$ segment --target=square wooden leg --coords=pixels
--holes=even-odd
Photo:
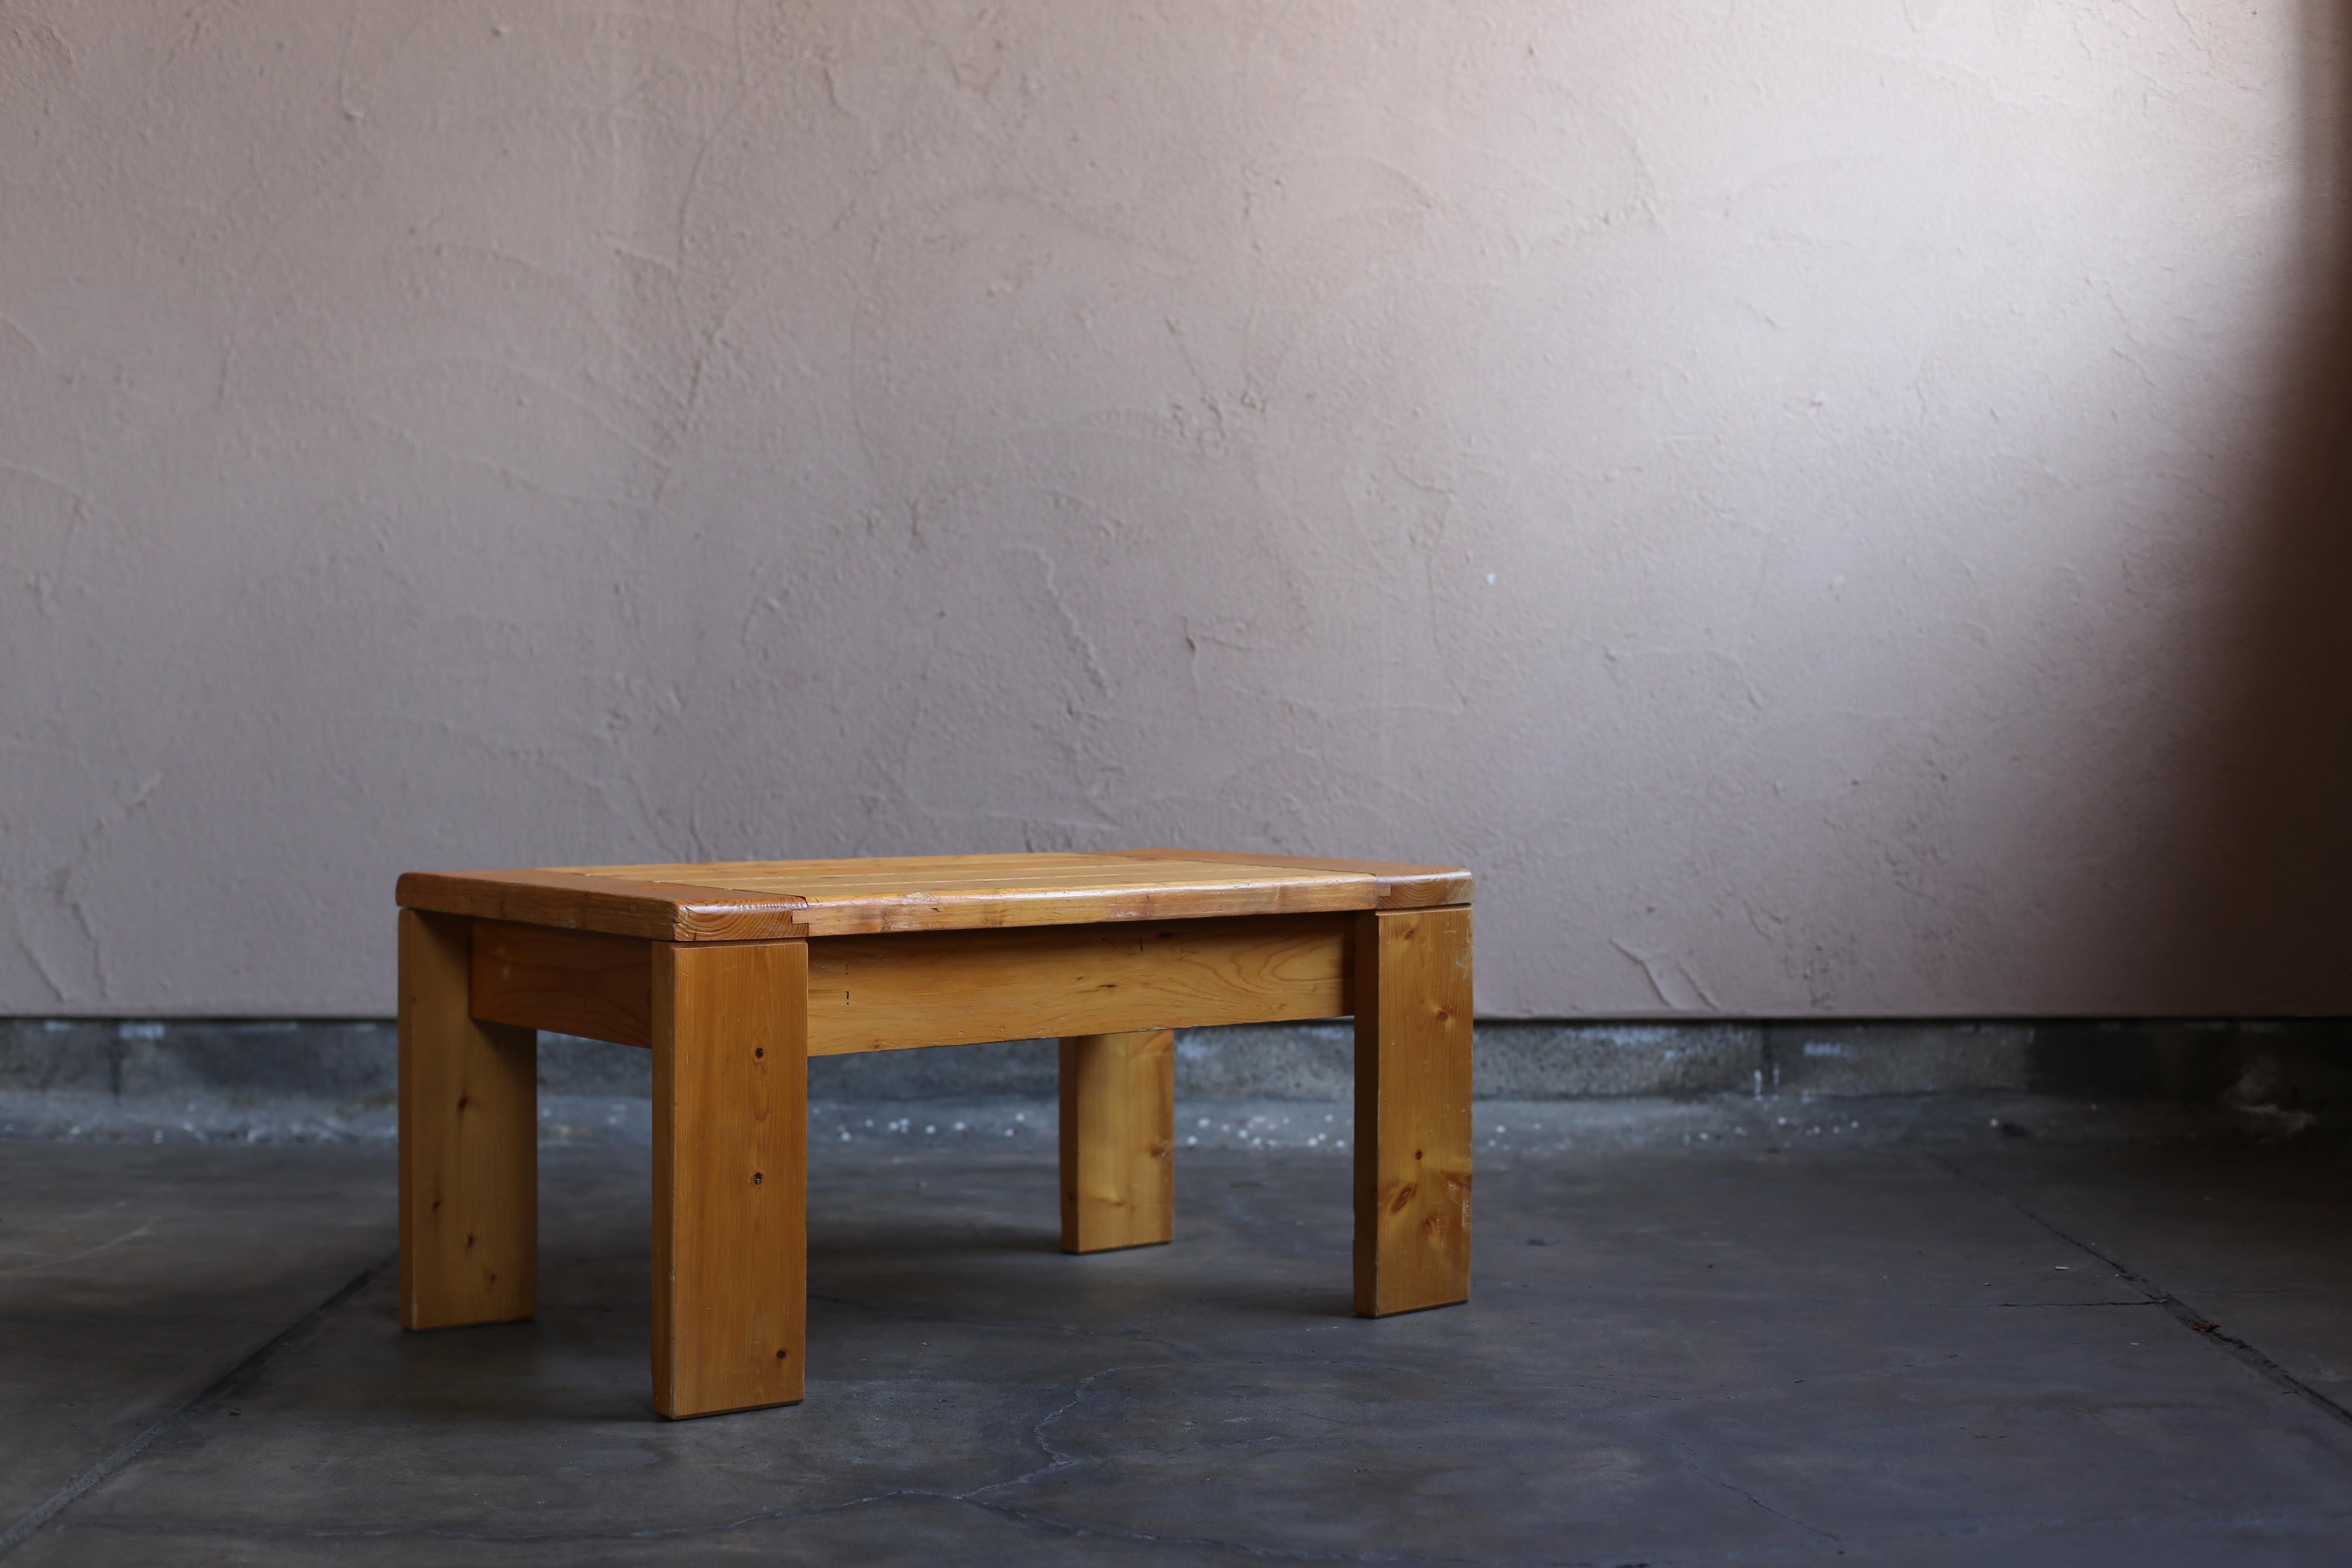
[[[1064,1037],[1060,1043],[1060,1146],[1062,1247],[1067,1253],[1084,1253],[1163,1243],[1172,1240],[1173,1033],[1159,1030]]]
[[[1472,1047],[1472,918],[1467,906],[1362,913],[1358,919],[1354,953],[1356,1060],[1354,1310],[1376,1317],[1466,1300],[1470,1258]]]
[[[464,917],[403,910],[399,916],[398,1079],[401,1319],[404,1328],[424,1329],[528,1319],[535,1313],[537,1257],[536,1035],[532,1029],[475,1021],[469,1015],[471,921]]]
[[[803,1397],[805,1332],[807,948],[796,942],[652,944],[654,1093],[653,1377],[656,1410],[674,1418],[798,1402]]]

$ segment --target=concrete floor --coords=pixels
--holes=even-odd
[[[405,1336],[394,1327],[391,1161],[386,1149],[0,1142],[0,1552],[16,1563],[1224,1563],[1249,1561],[1545,1563],[2312,1563],[2352,1561],[2351,1152],[2345,1145],[2021,1139],[1960,1114],[1943,1138],[1607,1152],[1481,1152],[1475,1299],[1468,1306],[1371,1323],[1348,1316],[1347,1155],[1203,1148],[1182,1157],[1177,1245],[1079,1259],[1056,1252],[1051,1141],[1008,1148],[815,1144],[809,1402],[796,1408],[667,1425],[646,1404],[646,1153],[615,1144],[546,1152],[542,1315],[535,1324]]]

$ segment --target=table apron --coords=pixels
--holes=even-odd
[[[1354,1012],[1351,984],[1357,914],[1342,911],[809,939],[808,1051],[824,1055],[998,1040],[1330,1017]],[[469,1010],[478,1019],[646,1047],[652,1041],[651,942],[478,919],[474,921]]]

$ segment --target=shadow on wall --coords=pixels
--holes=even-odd
[[[2169,976],[2215,974],[2222,985],[2202,1010],[2242,1013],[2269,1011],[2280,995],[2324,998],[2317,1010],[2352,1014],[2352,276],[2346,215],[2352,206],[2352,21],[2337,0],[2307,0],[2305,28],[2305,292],[2270,426],[2273,445],[2263,489],[2247,512],[2246,576],[2230,620],[2221,722],[2204,772],[2213,782],[2197,843],[2183,847],[2190,900],[2164,957]],[[2166,994],[2176,983],[2158,974],[2150,989]]]

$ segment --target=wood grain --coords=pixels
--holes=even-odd
[[[1467,1300],[1470,1259],[1472,1045],[1472,915],[1465,907],[1360,914],[1356,935],[1355,1309],[1373,1318]]]
[[[1342,914],[821,939],[810,942],[810,1051],[816,1055],[993,1040],[1336,1016],[1349,1008],[1349,957],[1355,916]]]
[[[401,879],[397,898],[405,906],[515,922],[670,941],[754,940],[1313,912],[1339,912],[1467,899],[1469,874],[1454,868],[1160,849],[1141,851],[557,868],[463,873],[412,873]]]
[[[800,900],[795,918],[812,937],[1352,910],[1370,907],[1377,894],[1377,879],[1365,873],[1142,858],[1114,854],[1027,854],[562,868],[572,874],[693,882],[728,889],[738,896],[771,895]]]
[[[531,925],[582,930],[654,940],[693,941],[762,940],[803,935],[798,900],[772,894],[745,894],[711,887],[557,869],[404,873],[396,882],[395,900],[401,906]]]
[[[410,910],[400,912],[398,1008],[399,1209],[402,1324],[421,1330],[533,1317],[538,1253],[535,1035],[528,1029],[474,1020],[469,1015],[469,921]]]
[[[643,940],[477,919],[473,932],[470,990],[471,1015],[477,1019],[641,1047],[652,1044],[650,943]]]
[[[790,942],[711,945],[656,943],[652,947],[654,1085],[653,1370],[656,1408],[673,1418],[797,1402],[803,1397],[806,1292],[806,948]]]
[[[1063,1251],[1083,1253],[1168,1243],[1173,1237],[1173,1032],[1159,1030],[1091,1035],[1061,1038],[1059,1148]]]
[[[1375,909],[1407,908],[1468,903],[1473,900],[1475,880],[1470,871],[1458,868],[1351,859],[1155,848],[1118,853],[1139,858],[1176,860],[1370,874],[1377,885]]]

